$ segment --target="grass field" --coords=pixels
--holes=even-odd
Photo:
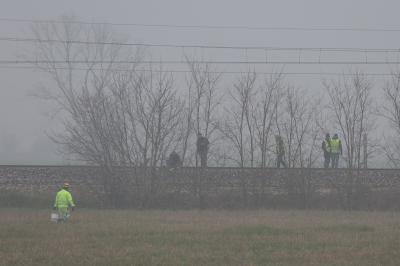
[[[0,265],[186,265],[400,265],[400,213],[376,212],[307,211],[125,211],[103,210],[77,210],[68,224],[56,224],[49,221],[50,212],[46,210],[22,209],[0,209]]]

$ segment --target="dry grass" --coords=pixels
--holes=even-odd
[[[54,224],[49,221],[49,211],[26,209],[0,209],[0,265],[186,265],[400,265],[400,214],[384,212],[296,211],[147,211],[77,210],[68,224]]]

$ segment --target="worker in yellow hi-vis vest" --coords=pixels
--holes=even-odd
[[[342,144],[339,138],[338,139],[338,134],[334,134],[334,135],[330,142],[331,146],[330,145],[331,150],[331,154],[332,168],[338,168],[339,156],[340,155],[342,155]]]
[[[70,187],[68,183],[64,183],[62,188],[56,195],[56,197],[54,205],[54,210],[58,210],[58,222],[63,222],[67,221],[70,215],[69,211],[74,209],[75,205],[71,194],[69,191]]]

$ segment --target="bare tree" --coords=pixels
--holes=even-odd
[[[346,162],[348,168],[361,168],[363,163],[362,153],[363,145],[363,138],[364,134],[368,134],[372,129],[372,102],[371,95],[372,83],[360,72],[354,72],[349,79],[344,76],[337,80],[333,80],[330,82],[323,82],[330,99],[329,107],[332,112],[332,121],[337,127],[343,137],[346,150]]]
[[[255,127],[253,117],[254,107],[253,98],[255,95],[255,91],[256,73],[249,71],[248,72],[240,76],[233,86],[233,90],[229,92],[232,100],[232,104],[229,104],[227,108],[227,118],[223,124],[221,131],[227,139],[233,146],[238,153],[238,157],[237,161],[240,167],[246,166],[246,162],[249,161],[252,168],[254,166],[255,158]]]
[[[277,131],[283,138],[286,143],[286,159],[288,168],[297,167],[311,167],[315,160],[316,141],[318,134],[317,120],[315,114],[318,113],[318,106],[316,101],[304,90],[297,89],[291,86],[287,86],[280,105],[279,114],[277,114]]]
[[[183,112],[182,112],[179,134],[179,139],[181,144],[182,156],[182,162],[184,162],[187,157],[188,150],[190,150],[190,137],[194,131],[194,125],[193,114],[195,110],[195,104],[194,97],[192,97],[193,85],[193,79],[186,79],[187,89],[187,94],[185,98],[186,99],[183,103]],[[190,162],[190,157],[189,160]]]
[[[59,114],[63,122],[64,132],[53,136],[54,140],[61,145],[64,152],[78,156],[79,159],[102,167],[104,175],[103,180],[104,189],[115,204],[124,194],[125,182],[118,172],[118,166],[158,166],[162,164],[166,153],[177,141],[176,135],[183,104],[177,95],[172,74],[162,70],[156,71],[141,69],[139,62],[144,53],[140,50],[130,50],[112,43],[118,41],[118,34],[103,24],[84,24],[74,23],[74,18],[65,18],[64,23],[41,23],[34,25],[33,32],[36,38],[41,41],[36,46],[36,57],[37,67],[47,72],[55,84],[43,89],[41,96],[54,102],[61,111]],[[135,62],[128,64],[118,63],[123,59]],[[83,66],[77,66],[76,62],[83,62]]]
[[[270,138],[275,120],[277,108],[280,101],[282,88],[283,88],[283,74],[281,73],[271,74],[271,75],[265,79],[264,84],[260,88],[255,98],[256,98],[254,112],[252,114],[255,126],[255,136],[260,155],[260,167],[267,167],[268,158],[268,154],[270,150]]]
[[[384,95],[384,103],[381,108],[380,113],[388,121],[390,126],[393,131],[393,136],[387,137],[383,147],[384,153],[390,165],[394,167],[400,167],[400,141],[398,141],[400,134],[400,72],[394,72],[390,80],[386,82],[386,83],[383,89]]]
[[[176,139],[177,127],[180,122],[180,116],[182,111],[183,105],[177,95],[172,74],[164,71],[161,69],[157,71],[139,71],[120,74],[112,90],[118,101],[120,108],[120,116],[124,117],[123,127],[122,131],[130,134],[122,139],[128,138],[130,142],[123,145],[130,147],[129,158],[137,158],[133,162],[138,165],[155,167],[161,165],[165,157],[167,152],[172,146],[176,146],[177,138]]]
[[[66,153],[77,155],[80,159],[92,164],[100,165],[105,173],[103,180],[105,190],[110,194],[115,194],[118,185],[116,179],[110,177],[114,166],[118,161],[114,144],[111,138],[115,136],[114,131],[110,131],[115,122],[113,103],[109,96],[115,68],[122,67],[117,61],[122,58],[137,59],[136,54],[122,47],[108,44],[122,39],[108,26],[101,24],[91,25],[74,23],[75,17],[62,17],[63,23],[50,22],[42,23],[37,23],[32,26],[32,32],[35,38],[41,40],[35,46],[36,66],[48,73],[54,85],[42,88],[41,96],[55,102],[60,111],[60,115],[65,129],[64,133],[53,136],[54,140],[61,145]],[[78,61],[83,63],[79,66],[73,63]],[[128,67],[135,69],[134,64]],[[84,44],[78,41],[85,40]]]
[[[191,98],[188,103],[193,104],[194,112],[194,128],[196,133],[201,133],[210,140],[210,143],[213,143],[213,134],[217,128],[218,120],[216,112],[220,104],[220,97],[218,93],[218,86],[221,76],[210,64],[201,64],[186,56],[186,61],[189,68],[189,76],[187,79],[191,89]],[[197,156],[196,156],[196,167],[198,163]]]

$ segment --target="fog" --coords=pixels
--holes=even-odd
[[[56,19],[63,14],[73,14],[80,20],[106,22],[117,24],[151,24],[227,26],[261,27],[343,28],[399,29],[398,12],[400,5],[398,1],[317,1],[232,1],[228,0],[214,1],[209,0],[197,1],[80,1],[13,1],[3,0],[0,12],[0,18],[28,20],[47,20]],[[69,163],[69,159],[56,152],[56,145],[46,136],[62,129],[53,113],[54,107],[32,95],[42,84],[49,84],[45,74],[31,69],[15,69],[12,64],[6,65],[2,64],[0,70],[0,164],[58,164]],[[159,44],[235,46],[247,46],[307,48],[376,48],[399,49],[400,35],[395,31],[388,31],[280,30],[201,28],[174,28],[115,25],[113,29],[129,37],[130,41]],[[190,49],[183,52],[207,59],[212,58],[224,60],[262,60],[266,57],[270,60],[277,59],[291,61],[323,60],[354,61],[380,59],[398,61],[399,54],[395,52],[383,56],[368,52],[367,59],[363,53],[338,53],[298,52],[279,52],[266,54],[263,52]],[[284,72],[342,72],[356,68],[369,73],[388,73],[396,67],[392,65],[317,65],[284,65]],[[33,50],[27,43],[0,41],[0,60],[16,60]],[[0,20],[0,37],[30,37],[29,23],[23,22]],[[296,86],[318,92],[322,91],[321,80],[331,76],[317,75],[288,76],[288,80]],[[182,60],[182,49],[154,48],[151,52],[154,60]],[[380,76],[373,76],[374,94],[379,101],[380,92],[384,79]],[[243,71],[247,66],[224,65],[217,68],[226,71]],[[255,65],[256,70],[268,72],[277,66],[265,65]],[[227,89],[232,82],[231,78],[226,77],[222,84]],[[177,70],[183,67],[174,65],[169,68]]]

